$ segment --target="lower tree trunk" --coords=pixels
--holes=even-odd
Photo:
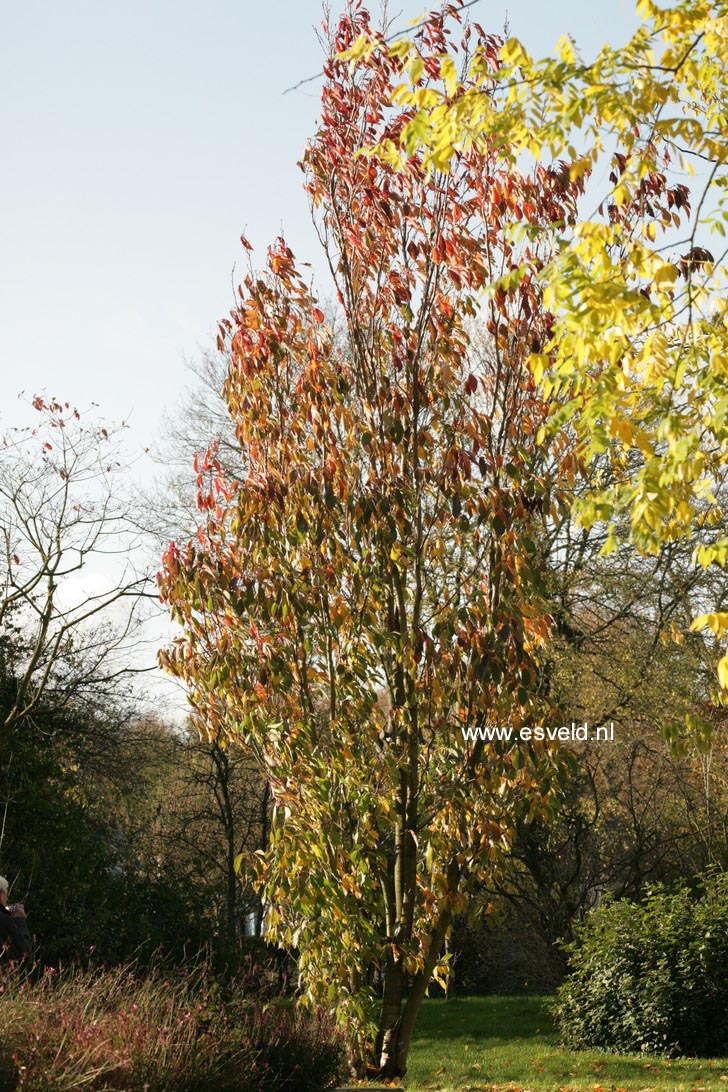
[[[375,1046],[375,1056],[382,1076],[396,1076],[395,1063],[405,981],[404,969],[401,958],[390,950],[388,954],[385,968],[381,1010],[377,1040]]]
[[[401,961],[386,970],[379,1031],[376,1047],[380,1076],[384,1078],[405,1077],[408,1055],[418,1014],[440,950],[439,944],[437,950],[430,953],[424,969],[415,976],[406,999],[404,999],[405,976]]]
[[[435,960],[432,965],[416,975],[406,1001],[399,1024],[395,1056],[395,1070],[392,1076],[405,1077],[408,1055],[416,1022],[422,1001],[426,993]]]
[[[379,1065],[379,1076],[383,1078],[404,1077],[406,1073],[408,1054],[417,1017],[422,1000],[425,995],[429,974],[420,973],[415,978],[407,998],[403,1004],[404,975],[400,974],[397,985],[401,984],[399,995],[399,1002],[395,1003],[397,986],[393,986],[387,1004],[383,997],[382,1015],[377,1046]]]
[[[404,1077],[406,1073],[408,1054],[418,1014],[433,972],[442,951],[452,919],[452,912],[448,907],[441,915],[431,935],[429,947],[423,969],[415,976],[405,1002],[404,999],[405,977],[403,962],[392,955],[387,960],[379,1031],[375,1052],[379,1062],[379,1075],[384,1078]],[[457,890],[459,875],[457,864],[453,861],[448,876],[452,893]]]

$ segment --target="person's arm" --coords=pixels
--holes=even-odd
[[[11,910],[10,918],[8,922],[10,936],[12,945],[11,958],[18,960],[30,955],[32,951],[32,942],[23,905],[19,904]]]

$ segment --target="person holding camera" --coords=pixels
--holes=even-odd
[[[4,969],[12,963],[18,963],[30,956],[32,948],[31,940],[24,908],[22,904],[15,904],[8,907],[8,893],[9,887],[7,879],[0,875],[0,968]]]

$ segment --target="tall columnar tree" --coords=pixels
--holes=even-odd
[[[194,541],[167,549],[160,578],[161,594],[184,631],[162,659],[187,684],[197,724],[208,735],[221,731],[251,748],[266,771],[276,805],[270,849],[258,858],[270,937],[297,950],[307,997],[330,1007],[351,1033],[352,1057],[361,1067],[368,1058],[383,1075],[403,1075],[418,1008],[433,976],[441,975],[444,941],[472,883],[489,879],[501,867],[518,817],[544,813],[559,764],[543,746],[466,737],[465,730],[496,723],[516,728],[549,715],[538,653],[548,631],[537,529],[541,510],[556,504],[575,467],[563,436],[542,444],[537,437],[549,410],[525,362],[550,337],[551,321],[535,278],[547,257],[540,242],[545,225],[572,218],[580,183],[563,164],[527,177],[488,147],[465,150],[448,174],[433,172],[415,156],[401,172],[362,150],[402,133],[413,112],[387,106],[403,65],[380,50],[354,71],[338,57],[362,34],[382,44],[365,10],[355,3],[330,33],[321,123],[302,160],[317,232],[335,284],[345,336],[335,338],[283,238],[271,246],[265,270],[246,275],[237,306],[221,325],[220,346],[232,355],[224,391],[241,449],[238,481],[224,477],[213,448],[198,465],[199,503],[206,515]],[[433,15],[417,31],[423,64],[408,74],[416,87],[436,85],[455,18]],[[481,34],[476,43],[497,67],[498,40]],[[473,327],[486,332],[485,349],[470,345]],[[517,221],[530,228],[518,246],[511,237]]]

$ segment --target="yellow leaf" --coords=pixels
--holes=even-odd
[[[590,167],[590,160],[588,156],[585,156],[574,161],[569,168],[569,176],[571,181],[575,181],[582,177]]]
[[[564,35],[559,41],[556,46],[556,49],[562,61],[568,64],[573,64],[575,60],[575,56],[572,39],[568,35]]]
[[[424,61],[418,57],[411,62],[409,70],[409,77],[412,84],[416,84],[419,80],[424,70]]]
[[[501,55],[506,64],[515,65],[521,64],[531,66],[531,58],[521,43],[517,39],[513,38],[507,41],[501,50]]]
[[[440,63],[440,73],[443,81],[449,94],[453,93],[457,85],[458,79],[457,69],[454,60],[449,57],[444,57]]]
[[[544,354],[539,354],[533,353],[529,359],[529,365],[535,381],[536,383],[540,382],[548,362],[548,357]]]
[[[445,171],[448,167],[454,150],[452,145],[449,140],[445,139],[431,152],[431,163],[436,170]]]
[[[389,55],[396,57],[405,57],[412,47],[410,40],[406,38],[402,38],[389,45]]]
[[[366,57],[369,57],[375,48],[377,43],[361,33],[350,49],[339,54],[338,57],[343,60],[348,60],[353,63],[357,63]]]
[[[620,183],[615,189],[613,194],[616,205],[619,206],[623,205],[630,197],[630,191],[628,186],[624,183]]]
[[[669,285],[674,284],[677,276],[678,270],[676,266],[668,262],[661,264],[654,274],[653,279],[658,286],[665,284]]]
[[[703,614],[695,618],[691,624],[691,631],[698,631],[707,628],[713,632],[716,636],[720,636],[728,631],[728,612],[712,612]]]
[[[722,689],[728,691],[728,653],[726,653],[718,663],[717,670],[719,683]]]

